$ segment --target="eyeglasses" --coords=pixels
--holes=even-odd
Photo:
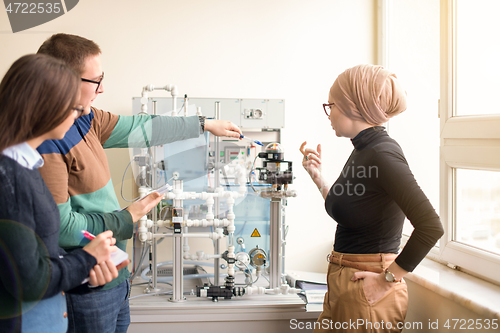
[[[97,92],[104,78],[104,73],[103,71],[101,77],[99,81],[96,81],[82,78],[80,79],[84,82],[87,82],[97,84],[96,91]]]
[[[84,111],[84,107],[81,105],[77,105],[77,106],[72,108],[73,111],[77,112],[77,118],[81,117],[82,116]]]
[[[331,106],[332,106],[336,103],[324,103],[323,106],[324,111],[327,116],[329,117],[330,115],[331,110]]]

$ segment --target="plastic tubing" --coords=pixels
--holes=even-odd
[[[194,274],[184,275],[184,279],[206,278],[210,277],[214,277],[214,273],[208,273],[204,274]],[[197,265],[201,266],[214,267],[214,263],[198,261],[183,261],[184,264],[188,264]],[[145,281],[149,281],[151,279],[145,275],[151,270],[148,267],[143,270],[141,274],[141,278]],[[157,282],[164,282],[173,281],[173,277],[157,277]],[[172,265],[174,261],[166,261],[157,264],[157,268],[163,266],[168,265]],[[225,276],[228,274],[220,274],[220,276]]]

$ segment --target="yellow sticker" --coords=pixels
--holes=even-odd
[[[251,235],[251,237],[261,237],[260,233],[258,231],[256,227]]]

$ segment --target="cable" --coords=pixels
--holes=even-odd
[[[134,296],[129,298],[129,300],[136,298],[150,296],[155,296],[164,295],[173,294],[173,293],[172,289],[171,291],[160,292],[158,293],[142,294]],[[185,292],[183,292],[183,295],[191,295],[193,294],[189,291]]]
[[[167,205],[163,206],[160,210],[159,215],[161,216],[162,211],[166,208],[166,210],[161,219],[164,220],[165,220],[165,218],[168,212],[168,209],[171,208]]]
[[[254,192],[258,192],[255,189],[251,180],[251,175],[254,169],[256,158],[257,160],[258,154],[254,159],[252,166],[252,168],[250,170],[248,178],[249,182],[251,186],[254,191]]]
[[[143,247],[143,252],[141,255],[141,257],[138,264],[136,266],[139,267],[141,266],[149,250],[150,244],[147,244],[147,246]],[[131,274],[130,281],[131,281],[135,278],[139,271],[138,268],[136,271],[135,269],[135,264],[134,266],[134,271],[132,276]],[[135,251],[134,252],[135,254]]]
[[[196,265],[195,267],[197,267],[201,270],[207,274],[209,273],[201,266]],[[213,286],[212,282],[211,282],[209,277],[207,277],[207,279],[209,283],[210,286]]]
[[[133,252],[131,253],[135,254],[135,243],[137,239],[136,237],[137,237],[139,225],[139,222],[137,222],[137,226],[135,234],[133,240]],[[135,270],[135,257],[133,254],[132,258],[133,270],[132,268],[131,277],[134,274]]]
[[[133,286],[146,285],[150,283],[148,282],[143,282],[139,283],[131,284],[131,286]],[[166,284],[170,286],[172,286],[172,284],[167,282],[158,282],[156,283],[162,284]]]
[[[249,274],[250,278],[250,282],[249,283],[245,285],[245,288],[249,286],[250,285],[252,285],[258,281],[259,277],[258,275],[255,280],[255,281],[252,282],[251,279],[252,281],[251,277],[252,277],[251,273]],[[246,269],[250,272],[251,272],[250,269],[246,263],[240,260],[237,261],[241,263],[244,265],[245,265]],[[243,271],[244,274],[248,274],[247,273]],[[242,284],[236,284],[239,285],[244,285]]]
[[[187,116],[187,110],[184,109],[185,102],[185,98],[183,101],[184,101],[181,107],[180,108],[181,111],[179,111],[178,116],[180,112],[184,112],[184,115]]]
[[[160,176],[157,182],[158,185],[163,177],[164,171],[160,170],[157,170],[157,174],[159,171],[160,175]]]

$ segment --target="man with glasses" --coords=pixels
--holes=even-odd
[[[102,81],[104,78],[104,71],[100,77],[99,77],[97,81],[96,80],[92,80],[81,78],[81,81],[86,82],[97,84],[96,88],[96,92],[98,91]]]
[[[66,61],[81,77],[81,95],[79,104],[83,105],[83,112],[62,140],[50,140],[43,143],[38,149],[45,162],[40,171],[59,208],[61,220],[59,245],[69,251],[81,247],[86,243],[81,235],[81,230],[85,230],[93,234],[98,234],[106,230],[112,230],[119,248],[126,250],[126,240],[133,236],[133,223],[150,211],[163,198],[155,192],[121,211],[114,190],[104,148],[145,147],[144,138],[137,138],[133,131],[154,118],[153,131],[147,141],[151,145],[160,145],[175,141],[198,137],[205,129],[218,136],[240,137],[241,131],[237,126],[228,121],[206,119],[203,117],[119,116],[92,107],[93,102],[104,90],[103,80],[104,76],[100,60],[101,49],[93,41],[77,36],[65,34],[57,34],[52,36],[43,43],[38,52]],[[118,278],[105,286],[102,290],[86,295],[67,295],[69,326],[69,332],[126,332],[130,322],[128,299],[129,283],[128,279],[130,274],[127,269],[122,269]]]

